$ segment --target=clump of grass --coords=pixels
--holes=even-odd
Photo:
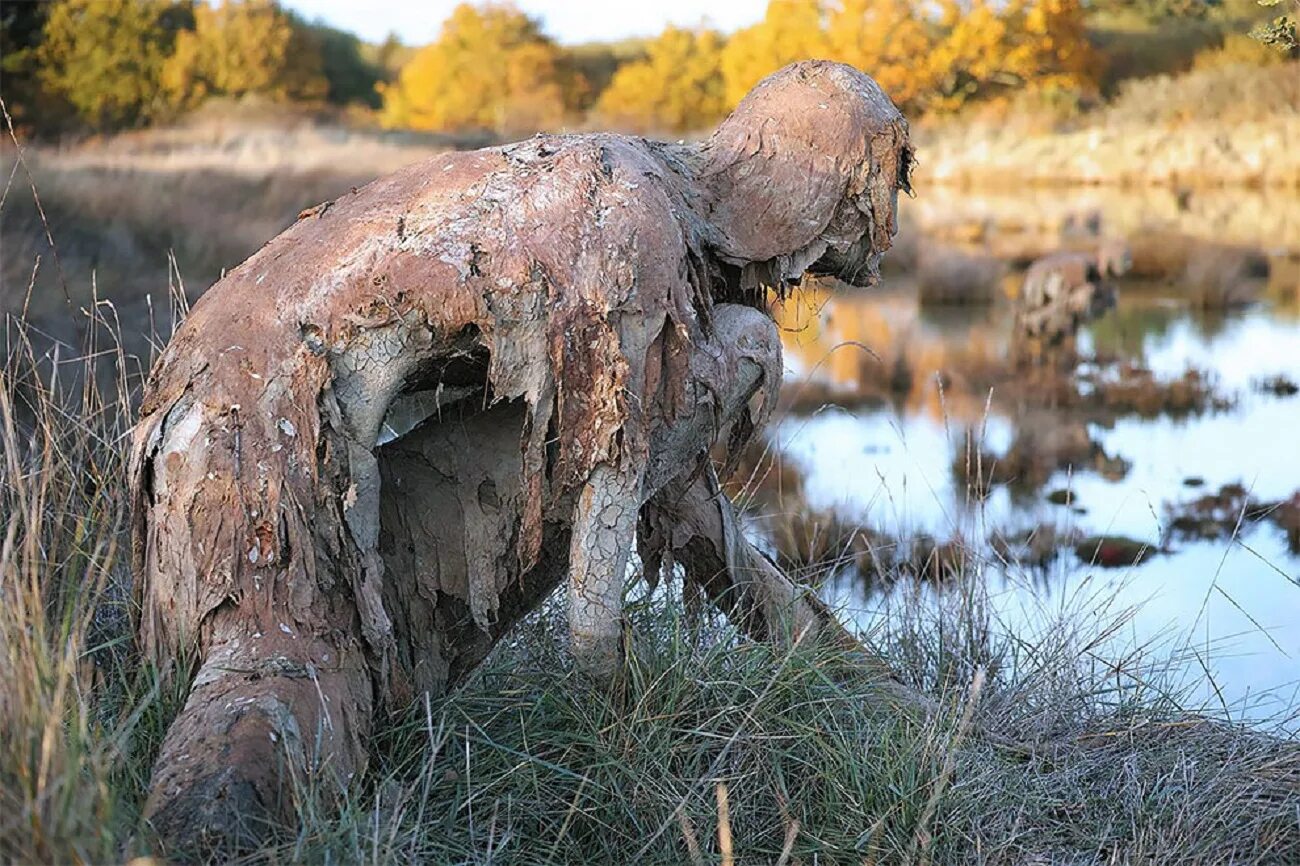
[[[673,595],[660,595],[634,611],[627,678],[616,695],[597,694],[563,675],[564,650],[543,613],[463,690],[441,704],[422,704],[381,736],[372,780],[354,791],[340,820],[327,812],[309,813],[291,841],[257,858],[350,862],[716,862],[729,849],[737,862],[1188,862],[1283,862],[1300,853],[1300,832],[1293,815],[1300,795],[1300,747],[1269,736],[1201,718],[1180,708],[1161,669],[1143,665],[1140,654],[1099,664],[1096,623],[1072,613],[1029,643],[1009,639],[989,617],[976,581],[967,581],[933,602],[902,592],[887,612],[879,643],[909,682],[937,696],[934,715],[920,719],[892,709],[870,678],[855,674],[853,660],[837,651],[798,642],[789,651],[743,642],[722,622],[690,622]],[[1009,737],[1026,748],[1010,751],[997,743]]]
[[[974,255],[953,247],[930,247],[922,250],[918,263],[916,275],[919,299],[922,305],[991,304],[997,297],[1005,271],[1003,263],[991,256]]]
[[[1264,257],[1229,248],[1218,249],[1211,247],[1195,252],[1188,261],[1182,280],[1192,307],[1202,310],[1224,310],[1248,305],[1259,297],[1269,277],[1269,264]]]
[[[0,551],[0,735],[0,859],[11,862],[108,862],[122,857],[137,820],[141,796],[172,694],[163,695],[151,671],[135,666],[129,636],[129,562],[122,444],[130,424],[131,383],[139,380],[139,369],[112,343],[89,341],[83,358],[58,343],[37,349],[22,322],[8,322],[8,352],[0,383],[0,522],[5,528]],[[108,333],[101,319],[91,324],[92,336]]]

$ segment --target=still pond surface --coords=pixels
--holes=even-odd
[[[916,582],[869,579],[880,551],[925,576],[923,596],[944,592],[944,574],[977,573],[986,581],[994,614],[1012,629],[1034,632],[1065,613],[1109,600],[1109,615],[1135,608],[1115,640],[1177,654],[1206,707],[1260,724],[1296,728],[1292,714],[1300,701],[1300,399],[1300,280],[1293,269],[1299,240],[1277,231],[1275,208],[1292,209],[1291,226],[1300,220],[1300,201],[1258,201],[1246,205],[1273,215],[1251,244],[1248,230],[1234,224],[1233,248],[1205,247],[1205,226],[1110,224],[1132,242],[1139,276],[1121,281],[1118,307],[1080,332],[1073,357],[1017,365],[1009,295],[1019,281],[1014,266],[1053,244],[1087,246],[1069,233],[1078,215],[1109,206],[1083,198],[1028,244],[1023,224],[1008,229],[986,211],[974,233],[951,222],[908,227],[922,256],[961,235],[964,247],[1011,264],[984,304],[925,303],[924,268],[909,267],[867,293],[805,288],[782,309],[787,372],[784,408],[765,442],[780,467],[765,478],[782,490],[756,494],[757,532],[780,550],[779,535],[827,535],[832,573],[822,592],[869,626],[895,593],[915,592]],[[976,554],[961,567],[945,559],[944,543],[956,539]],[[1129,214],[1161,209],[1144,198],[1126,202]],[[1189,242],[1182,257],[1169,252],[1173,235]],[[1254,257],[1245,267],[1229,259],[1244,248]]]

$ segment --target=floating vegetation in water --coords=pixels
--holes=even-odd
[[[1139,565],[1155,554],[1163,551],[1147,542],[1120,535],[1091,535],[1076,543],[1074,549],[1077,556],[1083,562],[1105,568],[1121,568]]]
[[[1058,557],[1063,549],[1071,549],[1083,539],[1083,532],[1074,526],[1062,526],[1052,523],[1041,523],[1028,529],[1007,532],[996,531],[989,537],[989,544],[998,557],[1005,563],[1040,568],[1044,568]]]
[[[1266,517],[1284,532],[1289,550],[1292,554],[1300,554],[1300,490],[1294,494],[1266,511]]]
[[[1168,523],[1165,537],[1183,541],[1210,540],[1229,538],[1236,534],[1247,521],[1257,521],[1265,515],[1267,506],[1254,500],[1247,489],[1239,483],[1224,484],[1218,491],[1205,494],[1186,502],[1166,503],[1164,508]]]
[[[1167,502],[1164,507],[1167,524],[1164,539],[1184,542],[1215,541],[1235,538],[1251,525],[1266,521],[1272,523],[1284,533],[1289,552],[1300,553],[1300,490],[1284,500],[1271,502],[1257,499],[1240,483],[1229,483],[1212,492],[1184,502]]]
[[[1300,385],[1283,373],[1279,373],[1272,376],[1258,378],[1252,381],[1252,386],[1257,392],[1277,397],[1290,397],[1300,393]]]
[[[1093,436],[1083,421],[1060,421],[1053,413],[1018,427],[1010,447],[1001,456],[985,448],[971,430],[966,433],[965,447],[959,450],[952,462],[953,477],[963,487],[980,497],[986,496],[994,486],[1006,485],[1017,495],[1035,494],[1058,471],[1093,471],[1109,480],[1122,480],[1130,470],[1131,464],[1121,456],[1110,454]]]
[[[1143,418],[1169,417],[1178,418],[1231,409],[1235,404],[1235,400],[1219,391],[1214,374],[1195,367],[1189,367],[1181,375],[1169,380],[1160,380],[1150,368],[1131,362],[1126,362],[1096,373],[1084,373],[1078,378],[1089,387],[1083,389],[1083,404],[1099,413],[1114,416],[1133,415]]]
[[[1073,501],[1073,492],[1067,488],[1058,488],[1048,493],[1046,498],[1049,503],[1056,505],[1070,505]]]

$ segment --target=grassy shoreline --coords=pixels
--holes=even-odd
[[[569,672],[554,606],[537,614],[466,687],[441,702],[418,704],[379,733],[370,770],[349,789],[341,818],[305,784],[302,822],[247,862],[597,862],[717,862],[728,836],[737,862],[934,862],[938,863],[1289,862],[1300,855],[1300,742],[1211,719],[1183,705],[1167,664],[1136,647],[1120,652],[1111,643],[1126,614],[1071,610],[1032,640],[1003,631],[988,611],[977,566],[928,603],[903,593],[871,639],[907,682],[935,698],[940,712],[925,720],[894,711],[874,685],[831,649],[797,646],[788,653],[745,642],[723,621],[690,618],[672,590],[632,604],[627,679],[615,695],[592,694]],[[108,862],[151,851],[148,831],[138,821],[151,761],[180,693],[160,691],[153,673],[138,666],[131,646],[122,448],[139,369],[109,338],[90,348],[100,373],[19,348],[6,363],[0,399],[5,540],[0,555],[0,821],[0,859],[24,862]],[[1028,746],[1007,752],[984,734]]]
[[[988,117],[972,116],[931,126],[920,125],[916,183],[966,188],[1163,187],[1194,189],[1241,186],[1286,191],[1300,188],[1300,152],[1291,143],[1300,138],[1300,60],[1266,66],[1233,65],[1129,81],[1111,102],[1091,110],[1053,118],[1050,110],[1011,109]]]

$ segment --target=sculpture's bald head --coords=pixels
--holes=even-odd
[[[704,146],[703,178],[712,198],[711,220],[721,235],[721,254],[737,264],[769,263],[771,280],[795,280],[805,271],[834,275],[858,286],[875,282],[879,255],[889,248],[896,229],[897,192],[907,190],[911,153],[906,120],[873,79],[852,67],[825,61],[808,61],[787,66],[758,83]]]

